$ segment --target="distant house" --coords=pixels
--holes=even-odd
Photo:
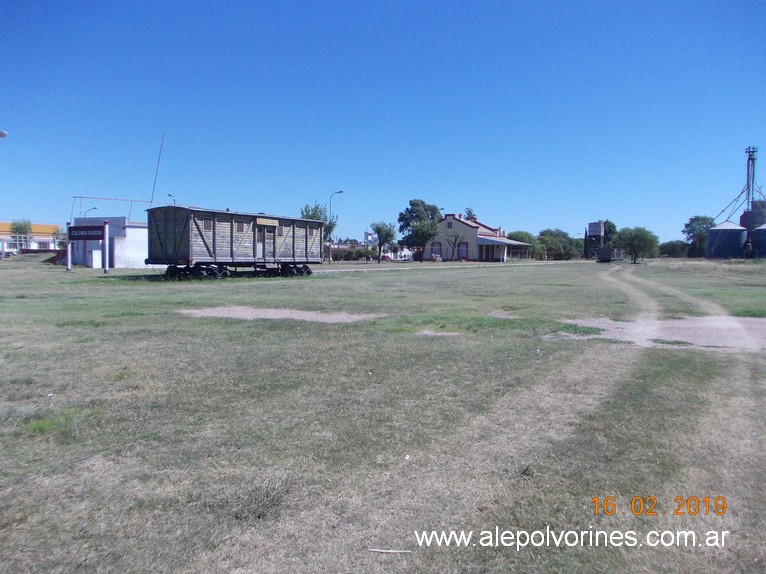
[[[408,262],[413,260],[414,252],[405,246],[400,249],[396,252],[388,251],[384,251],[382,256],[382,260],[387,261]]]
[[[515,258],[527,259],[529,255],[530,244],[508,239],[501,228],[493,228],[481,222],[475,217],[465,218],[460,214],[447,214],[438,222],[439,234],[424,250],[424,260],[472,261],[505,262]]]
[[[413,261],[414,252],[407,247],[403,245],[398,252],[393,255],[393,259],[397,261]]]
[[[36,250],[43,251],[56,249],[60,230],[60,226],[53,224],[48,224],[30,223],[31,230],[29,234],[19,235],[11,232],[12,222],[0,222],[0,252],[6,252],[15,253],[25,250]]]

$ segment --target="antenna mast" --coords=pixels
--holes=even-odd
[[[755,165],[756,155],[758,148],[754,146],[750,146],[744,151],[748,154],[747,165],[746,201],[746,211],[752,211],[752,203],[755,191]]]
[[[160,150],[159,151],[155,174],[150,203],[153,204],[154,196],[159,168],[164,140],[164,132],[163,132],[161,140]]]

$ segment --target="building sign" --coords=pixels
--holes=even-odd
[[[82,240],[104,240],[104,225],[99,226],[72,226],[68,227],[68,237],[69,241]]]
[[[108,273],[110,248],[109,241],[109,229],[108,220],[104,220],[103,225],[68,226],[67,257],[67,271],[72,271],[72,242],[77,241],[99,240],[103,241],[101,248],[103,269],[105,274]],[[85,264],[85,253],[83,253],[83,264]]]

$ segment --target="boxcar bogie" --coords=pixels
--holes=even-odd
[[[167,277],[172,279],[195,278],[227,278],[232,276],[233,272],[225,266],[210,265],[204,264],[199,264],[192,266],[185,266],[169,265],[165,273]]]
[[[167,265],[166,275],[170,278],[226,278],[242,269],[248,270],[257,275],[272,275],[292,276],[312,274],[309,264],[322,263],[323,221],[256,214],[252,214],[175,206],[164,206],[148,209],[149,253],[145,263]]]

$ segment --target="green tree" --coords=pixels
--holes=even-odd
[[[582,246],[578,247],[578,245],[572,237],[565,231],[557,229],[543,229],[538,235],[539,239],[547,246],[547,250],[551,255],[558,254],[557,258],[570,259],[575,258],[579,258],[582,250]]]
[[[579,258],[583,256],[584,250],[584,238],[572,238],[571,244],[571,248],[572,258]]]
[[[608,219],[604,220],[604,241],[605,245],[609,245],[612,239],[617,232],[617,228],[614,222]]]
[[[66,247],[66,234],[62,230],[62,226],[56,226],[53,231],[54,245],[56,249],[61,249]]]
[[[27,219],[23,219],[21,220],[17,220],[12,222],[10,228],[11,233],[17,235],[30,235],[32,231],[32,227],[31,222]]]
[[[565,251],[564,246],[558,238],[550,235],[541,235],[537,238],[543,249],[546,259],[563,259]]]
[[[18,249],[22,249],[28,247],[30,236],[32,232],[32,227],[31,222],[27,219],[12,221],[10,228],[12,239]]]
[[[707,245],[708,231],[716,224],[713,217],[697,215],[690,218],[684,226],[682,232],[689,246],[687,253],[688,257],[705,257],[707,254]]]
[[[517,231],[508,232],[506,236],[509,239],[526,243],[533,244],[537,241],[537,238],[532,234],[528,232],[524,231],[517,230]]]
[[[380,263],[383,251],[383,246],[392,243],[395,238],[395,229],[393,224],[386,223],[381,221],[381,222],[372,223],[371,228],[378,238],[378,256],[377,254],[378,263]]]
[[[327,208],[323,205],[319,205],[316,201],[313,206],[306,204],[301,210],[300,218],[318,220],[324,222],[324,241],[331,241],[332,235],[337,224],[337,216],[334,216],[332,221],[329,222]]]
[[[659,242],[658,237],[648,230],[642,227],[636,227],[632,228],[624,228],[620,229],[613,239],[613,244],[617,247],[623,249],[631,258],[631,263],[637,263],[640,257],[656,257],[659,250],[658,246]]]
[[[534,259],[541,259],[545,254],[545,250],[539,239],[529,232],[523,231],[515,231],[507,233],[506,237],[509,239],[530,244],[530,257]]]
[[[520,241],[523,243],[529,243],[529,256],[533,259],[540,259],[544,255],[542,246],[537,238],[527,231],[512,231],[505,234],[506,237],[515,241]]]
[[[424,219],[415,223],[410,229],[410,246],[425,246],[435,238],[439,233],[438,224],[434,221],[428,219]],[[423,260],[421,252],[420,262],[424,261]]]
[[[399,227],[399,231],[403,236],[401,244],[412,247],[425,244],[420,241],[423,235],[422,231],[427,230],[429,227],[420,226],[420,232],[416,238],[415,227],[422,222],[427,222],[434,223],[434,228],[441,217],[441,213],[438,207],[433,204],[428,204],[420,199],[414,199],[409,201],[409,205],[404,211],[400,212],[398,219]]]
[[[686,257],[689,246],[684,240],[675,240],[659,244],[659,252],[661,256],[676,258]]]
[[[477,217],[475,211],[470,207],[466,207],[464,212],[465,214],[466,219],[471,219]]]
[[[461,242],[465,241],[465,236],[457,233],[447,234],[444,236],[447,243],[451,249],[451,255],[450,260],[454,261],[456,256],[456,251],[457,247]]]

